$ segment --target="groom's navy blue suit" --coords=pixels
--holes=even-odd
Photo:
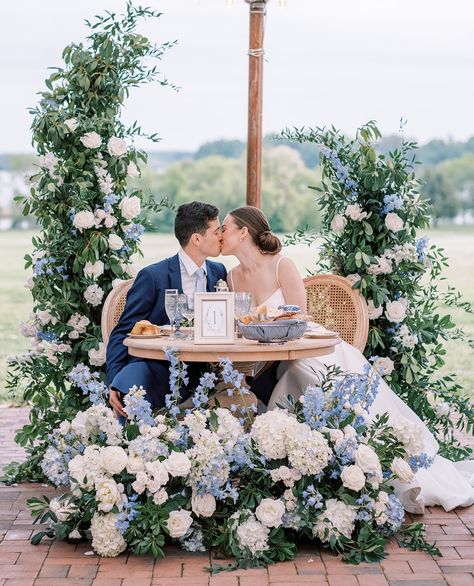
[[[144,268],[139,272],[132,287],[128,292],[125,309],[118,323],[112,332],[107,346],[106,365],[106,383],[122,393],[127,393],[132,385],[143,386],[153,407],[163,407],[165,394],[169,393],[169,365],[167,361],[148,360],[130,356],[122,342],[138,320],[148,319],[152,324],[163,325],[170,323],[165,311],[165,289],[174,288],[183,293],[179,257],[176,255]],[[213,291],[218,280],[227,278],[226,268],[220,263],[206,260],[207,291]],[[202,371],[206,370],[207,364],[195,363],[188,365],[189,388],[195,388]],[[184,397],[190,393],[184,393]]]

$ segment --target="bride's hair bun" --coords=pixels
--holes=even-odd
[[[276,254],[280,252],[282,248],[281,240],[272,232],[268,221],[264,213],[258,208],[251,206],[244,206],[231,211],[230,214],[239,229],[246,227],[254,243],[258,247],[262,253],[269,254]]]
[[[280,252],[282,248],[281,240],[269,230],[265,230],[258,235],[258,245],[262,252],[269,254],[276,254]]]

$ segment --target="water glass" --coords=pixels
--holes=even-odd
[[[193,297],[189,297],[184,294],[180,295],[180,311],[182,315],[187,321],[190,327],[194,319],[194,308]],[[193,335],[189,334],[185,339],[193,339]]]
[[[175,339],[174,330],[175,321],[178,313],[178,306],[179,298],[177,289],[165,289],[165,311],[167,315],[170,322],[171,328],[171,332],[170,339]]]
[[[187,303],[187,296],[184,294],[178,294],[177,297],[177,311],[175,319],[175,330],[174,339],[187,339],[187,335],[180,331],[182,318],[185,317],[183,311],[184,308]]]
[[[237,337],[240,337],[240,331],[238,327],[237,322],[241,316],[249,314],[251,305],[252,297],[251,292],[234,292],[234,305],[235,327],[235,332]]]
[[[238,317],[249,314],[252,300],[252,296],[250,292],[234,292],[234,313],[236,318],[240,318]]]

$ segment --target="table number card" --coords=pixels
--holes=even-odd
[[[233,292],[217,292],[215,293],[195,293],[194,343],[198,344],[234,344],[234,296]]]

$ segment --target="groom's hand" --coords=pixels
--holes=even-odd
[[[113,409],[117,416],[122,416],[127,418],[127,414],[124,409],[121,400],[119,392],[111,388],[110,387],[109,394],[109,404]]]

